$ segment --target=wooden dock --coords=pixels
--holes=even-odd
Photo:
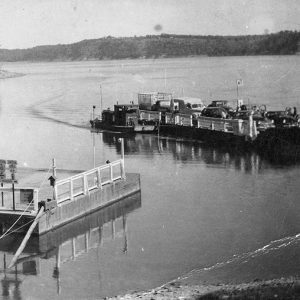
[[[122,150],[122,155],[121,159],[99,166],[87,171],[74,174],[63,179],[61,175],[57,176],[56,168],[54,166],[52,176],[49,177],[50,183],[41,187],[35,185],[29,186],[4,187],[0,188],[1,195],[0,218],[0,231],[5,235],[13,231],[22,232],[26,232],[37,215],[40,208],[43,207],[45,211],[39,220],[39,222],[34,231],[35,234],[42,234],[61,226],[72,221],[118,201],[130,195],[140,191],[140,178],[139,174],[125,174],[124,157],[124,151]],[[122,139],[122,149],[124,147]]]

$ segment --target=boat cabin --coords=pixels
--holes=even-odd
[[[115,118],[114,111],[111,111],[108,107],[108,109],[102,111],[102,122],[106,123],[106,124],[110,125],[114,124],[115,120]]]
[[[115,125],[121,126],[125,126],[137,124],[138,123],[139,113],[139,106],[134,104],[120,104],[122,105],[117,104],[119,105],[114,105],[114,118]]]

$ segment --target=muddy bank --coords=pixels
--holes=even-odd
[[[7,70],[0,70],[0,79],[14,78],[17,77],[24,76],[25,74],[13,72],[5,71]]]
[[[300,278],[283,278],[266,281],[254,281],[250,283],[246,283],[235,285],[226,284],[208,285],[202,284],[194,285],[190,285],[186,282],[179,281],[174,281],[160,287],[147,292],[135,292],[121,296],[110,298],[110,300],[141,299],[149,300],[151,299],[155,300],[166,299],[184,299],[197,300],[204,299],[202,300],[234,299],[265,299],[263,300],[272,299],[300,299]]]

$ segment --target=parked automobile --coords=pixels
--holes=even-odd
[[[261,110],[240,110],[234,114],[233,118],[236,119],[248,120],[250,115],[252,114],[253,118],[253,121],[256,122],[256,127],[258,131],[263,131],[269,128],[275,127],[274,122],[266,117],[265,112]]]
[[[203,109],[201,113],[201,116],[216,118],[224,118],[222,119],[228,118],[229,115],[228,114],[226,110],[222,107],[207,107]]]
[[[214,100],[207,106],[210,107],[220,107],[226,110],[226,111],[229,116],[233,116],[233,115],[235,111],[230,105],[230,102],[227,100]]]
[[[294,108],[294,112],[288,108],[287,107],[285,111],[270,111],[266,112],[266,117],[271,120],[273,120],[275,126],[278,127],[289,127],[298,126],[299,124],[299,115],[298,117],[297,112]]]

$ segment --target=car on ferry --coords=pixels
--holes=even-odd
[[[273,121],[266,116],[266,112],[263,110],[254,110],[250,109],[248,110],[240,110],[235,113],[233,117],[233,119],[236,119],[249,120],[250,115],[254,116],[253,117],[253,121],[256,123],[256,127],[258,131],[264,131],[269,128],[274,128],[275,126]]]
[[[215,118],[220,118],[225,119],[229,117],[229,115],[227,111],[222,107],[207,107],[203,109],[201,113],[201,116]]]
[[[266,113],[266,117],[272,120],[273,120],[275,126],[278,127],[290,127],[299,126],[300,118],[299,120],[299,115],[297,114],[297,110],[295,107],[292,109],[288,107],[283,111],[269,111]]]
[[[233,115],[235,111],[230,104],[230,101],[228,100],[214,100],[207,106],[210,107],[218,107],[222,108],[227,112],[228,116],[233,116]]]

